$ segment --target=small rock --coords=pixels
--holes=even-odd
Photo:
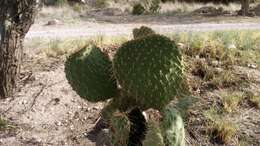
[[[102,108],[100,106],[96,106],[92,108],[94,109],[92,110],[98,110]]]
[[[176,44],[182,49],[185,47],[185,44],[181,43]]]
[[[72,100],[71,98],[71,102],[75,102],[77,101],[73,98]]]
[[[248,64],[248,67],[254,69],[258,68],[257,67],[257,65],[255,64]]]
[[[32,112],[36,112],[36,109],[34,108],[31,109]]]
[[[236,49],[237,47],[236,48],[235,44],[230,44],[226,47],[229,49]]]
[[[58,126],[62,126],[62,124],[59,120],[59,122],[54,123]]]
[[[79,112],[75,112],[73,117],[74,119],[78,119],[79,117]]]
[[[26,104],[29,102],[27,100],[23,100],[22,102],[21,100],[21,104],[25,105]]]
[[[212,60],[212,65],[215,67],[219,65],[219,61],[215,60],[213,62]]]
[[[56,19],[54,19],[49,21],[48,21],[46,25],[56,25],[61,23],[60,20]]]
[[[70,130],[74,130],[74,125],[70,125]]]

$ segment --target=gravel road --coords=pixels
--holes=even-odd
[[[235,30],[239,29],[246,30],[260,30],[260,22],[258,23],[207,23],[185,24],[171,24],[167,25],[149,24],[112,24],[92,23],[88,23],[76,25],[54,25],[48,26],[36,24],[31,29],[28,33],[26,37],[27,39],[38,38],[61,39],[77,37],[90,37],[98,35],[111,36],[130,35],[133,28],[138,27],[142,25],[146,25],[151,27],[160,33],[182,32],[193,31],[204,31],[227,30]]]

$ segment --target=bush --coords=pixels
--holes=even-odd
[[[141,5],[143,4],[137,3],[139,4],[135,4],[133,7],[132,14],[135,15],[140,15],[144,13],[145,12],[145,8]]]
[[[142,3],[138,3],[133,6],[133,9],[132,14],[135,15],[140,15],[146,13],[157,13],[160,9],[161,8],[160,5],[160,0],[144,0],[142,1],[140,2]]]
[[[161,9],[160,4],[160,0],[143,0],[143,3],[142,3],[147,13],[156,13]]]

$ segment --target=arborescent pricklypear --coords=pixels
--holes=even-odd
[[[118,81],[122,88],[128,95],[136,101],[137,105],[142,109],[146,109],[151,108],[160,109],[174,98],[181,84],[183,71],[182,70],[181,56],[180,51],[175,43],[165,36],[154,34],[138,39],[129,41],[122,45],[119,49],[116,54],[113,62],[115,75]]]
[[[95,46],[88,46],[90,47],[85,47],[79,51],[71,55],[67,60],[65,64],[65,69],[66,77],[72,88],[76,91],[78,95],[92,102],[103,101],[112,97],[116,96],[117,92],[117,87],[115,79],[112,76],[112,64],[108,57],[98,48]]]
[[[155,34],[155,31],[150,28],[145,26],[140,26],[142,27],[133,29],[133,35],[134,39],[136,39],[148,36],[149,35]]]
[[[109,122],[111,135],[111,142],[113,145],[114,146],[127,146],[128,144],[129,139],[130,131],[131,124],[126,113],[118,112],[116,112],[112,114],[112,117],[111,117]]]
[[[165,145],[170,146],[185,146],[185,133],[184,124],[182,119],[179,113],[175,108],[171,106],[167,106],[162,112],[163,120],[162,120],[160,125],[162,133],[163,133],[164,141]]]
[[[164,144],[164,140],[162,135],[161,130],[159,126],[159,123],[157,123],[153,121],[148,121],[147,124],[147,129],[145,138],[143,142],[143,146],[165,146]]]

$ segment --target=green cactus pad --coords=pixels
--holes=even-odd
[[[136,39],[148,36],[149,35],[155,34],[155,31],[150,28],[145,26],[140,26],[142,27],[133,29],[133,35],[134,39]]]
[[[182,72],[181,54],[176,44],[168,38],[160,35],[154,34],[146,37],[134,40],[127,42],[120,47],[115,56],[114,61],[114,69],[115,75],[123,89],[128,95],[134,99],[140,108],[144,109],[151,108],[160,109],[174,98],[180,86],[182,79],[183,70]]]
[[[163,134],[164,139],[164,143],[168,146],[185,146],[185,135],[184,124],[182,119],[179,113],[175,108],[171,107],[167,107],[162,111],[163,119],[161,123],[160,122],[161,128],[161,130]]]
[[[106,55],[102,53],[100,49],[94,46],[89,46],[91,47],[86,47],[75,53],[70,56],[67,60],[65,64],[65,69],[66,77],[68,81],[72,87],[77,93],[81,97],[86,99],[89,101],[94,102],[103,101],[112,97],[116,96],[117,92],[117,87],[116,82],[114,78],[112,78],[112,63]]]
[[[119,112],[114,112],[116,113],[113,113],[112,117],[111,117],[109,125],[110,125],[111,137],[111,142],[113,145],[114,146],[127,146],[128,144],[129,137],[131,124],[129,118],[128,120],[127,114]]]
[[[143,142],[143,146],[165,146],[164,143],[163,137],[159,126],[157,123],[150,121],[149,120],[147,124],[148,126],[148,130],[147,130],[145,138]]]

